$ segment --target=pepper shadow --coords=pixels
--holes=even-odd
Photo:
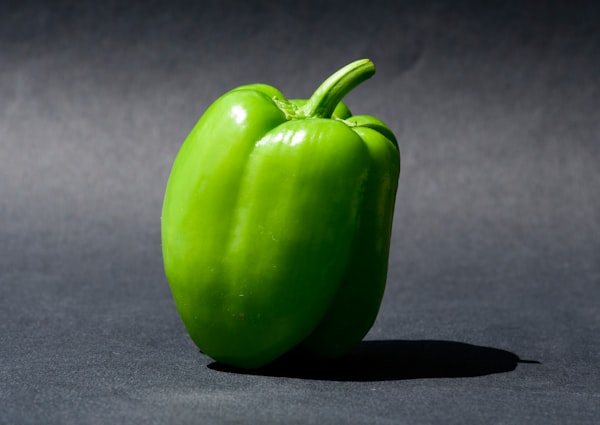
[[[262,368],[251,370],[236,368],[216,362],[207,365],[210,369],[223,372],[254,375],[318,380],[341,381],[381,381],[435,378],[450,378],[473,377],[513,371],[519,363],[540,363],[536,361],[521,360],[516,354],[505,350],[452,341],[426,340],[372,340],[361,342],[353,352],[346,356],[335,359],[319,359],[298,351],[292,351],[274,362]]]

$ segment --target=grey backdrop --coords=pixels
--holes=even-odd
[[[0,14],[0,424],[119,423],[138,424],[285,423],[409,424],[432,423],[592,423],[600,412],[600,139],[600,14],[595,2],[339,1],[173,2],[62,1],[50,2],[2,1]],[[331,72],[361,56],[373,59],[378,73],[345,99],[354,112],[378,116],[391,126],[400,141],[402,164],[387,290],[377,324],[354,354],[331,364],[293,357],[250,375],[221,366],[202,355],[189,340],[177,314],[162,269],[160,245],[160,210],[166,179],[181,142],[207,106],[222,93],[240,84],[265,81],[292,97],[306,97]]]

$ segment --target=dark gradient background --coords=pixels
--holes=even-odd
[[[541,424],[592,424],[600,413],[600,14],[597,2],[336,1],[173,2],[63,1],[48,2],[2,1],[0,8],[0,424],[210,424],[214,423],[325,424],[470,423]],[[354,354],[331,364],[293,356],[251,375],[224,367],[203,356],[190,341],[178,317],[162,268],[160,245],[160,215],[163,192],[174,156],[193,124],[215,97],[238,85],[255,82],[271,83],[290,97],[306,97],[332,71],[361,56],[373,59],[378,73],[345,98],[353,112],[378,116],[389,124],[400,140],[402,162],[387,290],[377,324]]]

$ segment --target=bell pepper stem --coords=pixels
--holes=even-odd
[[[375,71],[375,67],[372,61],[368,59],[360,59],[345,66],[333,74],[320,85],[302,108],[302,115],[306,117],[317,118],[330,118],[339,102],[353,89],[362,82],[374,75]]]

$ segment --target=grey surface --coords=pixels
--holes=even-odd
[[[600,16],[595,2],[463,2],[326,2],[317,7],[309,2],[186,3],[56,2],[51,4],[15,1],[0,5],[0,420],[1,424],[118,423],[136,424],[307,423],[387,424],[454,423],[593,423],[600,413],[600,166]],[[174,156],[196,119],[217,96],[241,83],[269,82],[291,97],[306,97],[330,72],[359,57],[372,57],[379,71],[345,99],[354,112],[375,115],[388,122],[400,140],[403,164],[398,197],[388,285],[380,315],[368,338],[351,357],[327,364],[291,357],[263,371],[248,374],[222,367],[200,354],[188,338],[176,312],[162,269],[159,226],[163,191]]]

